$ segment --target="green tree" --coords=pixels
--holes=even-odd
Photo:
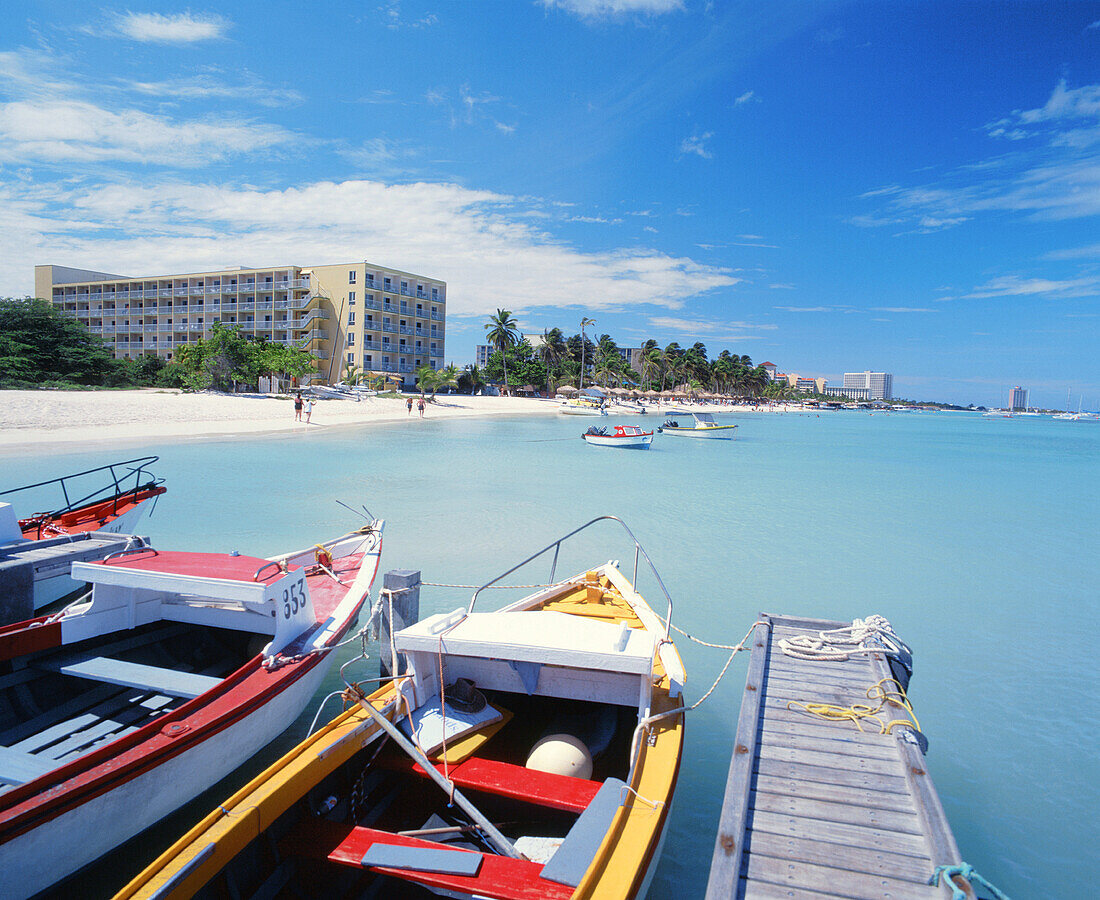
[[[517,324],[509,310],[498,308],[496,314],[490,317],[489,321],[485,326],[490,344],[503,356],[505,350],[517,344]],[[506,361],[504,364],[504,383],[506,392],[508,387],[508,377]]]
[[[484,380],[481,369],[477,366],[472,364],[465,367],[458,377],[458,389],[463,392],[473,394],[478,393],[484,386]]]
[[[552,391],[551,382],[553,373],[567,355],[568,349],[560,329],[555,327],[544,331],[542,343],[537,352],[540,359],[546,367],[546,384],[548,396]]]
[[[431,390],[433,400],[439,384],[439,375],[435,369],[428,365],[422,365],[416,371],[417,385],[422,393]]]
[[[44,299],[9,299],[0,300],[0,386],[33,385],[52,383],[97,386],[113,383],[115,372],[124,379],[134,377],[134,367],[120,365],[104,342],[73,317],[64,315]]]
[[[443,369],[437,371],[437,388],[457,389],[460,371],[454,364],[450,364]]]

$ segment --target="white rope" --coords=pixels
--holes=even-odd
[[[785,655],[804,660],[831,661],[845,661],[854,655],[888,651],[896,652],[909,649],[896,634],[888,620],[880,615],[874,614],[865,619],[855,618],[851,625],[836,629],[819,631],[817,636],[803,635],[780,639],[777,644]]]

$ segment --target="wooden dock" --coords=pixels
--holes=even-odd
[[[869,704],[866,690],[891,674],[885,654],[866,654],[843,661],[808,661],[783,654],[779,640],[842,627],[850,624],[762,614],[752,640],[752,650],[706,896],[707,900],[738,898],[932,898],[944,900],[953,894],[946,883],[933,888],[928,882],[937,866],[960,864],[958,849],[911,728],[895,727],[886,735],[873,720],[865,720],[862,733],[852,721],[825,721],[787,703]],[[903,708],[888,704],[881,717],[886,721],[907,718]],[[969,898],[974,896],[966,881],[956,880]]]

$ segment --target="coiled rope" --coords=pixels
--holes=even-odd
[[[938,886],[942,877],[952,891],[952,900],[967,900],[967,895],[952,879],[956,876],[960,876],[971,883],[978,882],[991,892],[996,900],[1009,900],[1008,896],[983,877],[970,864],[962,863],[958,865],[941,865],[936,868],[928,883],[934,886]]]
[[[852,721],[860,731],[864,731],[862,720],[867,719],[873,720],[879,727],[879,734],[890,734],[895,726],[909,727],[920,733],[920,727],[910,702],[900,684],[894,678],[884,678],[865,691],[868,700],[877,701],[877,705],[859,704],[844,706],[824,703],[796,701],[788,701],[787,706],[788,710],[799,709],[812,716],[829,721]],[[889,701],[902,707],[908,714],[907,718],[886,720],[879,715]]]
[[[911,655],[911,650],[895,633],[889,621],[881,615],[872,615],[865,619],[855,618],[851,626],[817,632],[819,636],[802,635],[780,639],[777,644],[785,655],[804,660],[833,661],[849,660],[853,655],[879,652],[905,653]]]

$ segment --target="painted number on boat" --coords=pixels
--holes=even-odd
[[[306,596],[304,578],[290,585],[289,588],[283,590],[283,614],[285,619],[291,619],[295,617],[299,611],[305,608],[306,604]]]

